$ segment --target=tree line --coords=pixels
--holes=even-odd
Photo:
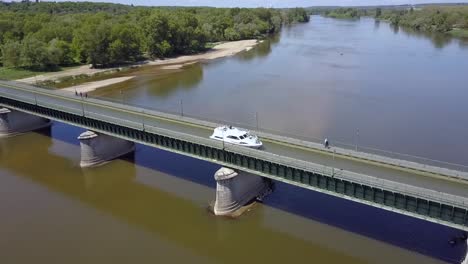
[[[45,69],[68,65],[87,63],[100,67],[133,62],[147,58],[162,58],[182,54],[190,54],[206,50],[207,43],[257,38],[278,32],[285,23],[307,22],[309,18],[305,10],[301,8],[287,9],[283,10],[262,8],[249,9],[245,8],[218,8],[136,7],[124,5],[96,3],[59,3],[46,2],[42,3],[0,3],[0,64],[5,67],[24,67],[36,69]]]
[[[332,8],[310,9],[309,13],[320,14],[328,17],[354,19],[364,16],[373,17],[379,20],[384,20],[389,22],[395,26],[401,26],[413,29],[419,31],[431,32],[448,33],[457,36],[464,37],[468,37],[468,5],[451,5],[447,6],[435,5],[425,5],[423,6],[389,6],[381,7],[343,8]]]
[[[431,32],[450,33],[453,31],[464,31],[468,30],[468,6],[427,6],[422,8],[414,8],[412,7],[401,10],[385,10],[376,15],[376,18],[389,21],[393,25],[407,27],[417,30]]]
[[[361,17],[362,16],[366,16],[368,15],[368,11],[367,9],[347,8],[337,8],[335,9],[327,10],[323,11],[323,15],[327,17],[337,18],[342,19],[356,19]]]

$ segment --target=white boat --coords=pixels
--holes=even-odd
[[[227,143],[234,144],[247,147],[255,148],[259,148],[262,146],[262,142],[261,142],[256,135],[251,135],[249,131],[235,127],[231,126],[222,126],[214,129],[214,133],[209,137],[212,139],[223,141]]]

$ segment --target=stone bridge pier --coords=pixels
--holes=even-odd
[[[52,122],[48,119],[25,113],[18,111],[0,107],[0,137],[12,136],[18,134],[40,129],[51,126]]]
[[[81,156],[80,167],[90,167],[102,165],[102,164],[130,153],[135,150],[135,144],[132,142],[118,138],[107,135],[94,132],[89,130],[79,135],[78,139],[80,140]]]
[[[245,205],[254,199],[261,200],[273,190],[273,183],[270,179],[240,171],[236,171],[229,168],[223,167],[217,171],[214,176],[217,182],[216,193],[216,200],[213,209],[215,215],[235,215],[235,213]]]
[[[465,240],[466,247],[466,251],[464,261],[463,259],[462,264],[468,264],[468,239]]]

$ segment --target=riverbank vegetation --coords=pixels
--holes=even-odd
[[[349,8],[336,8],[338,9],[325,10],[323,13],[324,16],[333,18],[344,19],[357,19],[361,17],[362,16],[367,16],[369,12],[365,9]]]
[[[376,16],[376,18],[389,21],[393,26],[401,26],[411,28],[419,31],[432,32],[447,33],[459,37],[468,37],[468,6],[425,6],[427,7],[414,9],[415,8],[410,8],[402,10],[385,10],[380,16]]]
[[[344,19],[357,19],[363,16],[373,17],[379,20],[384,20],[389,22],[395,26],[400,26],[413,29],[417,31],[430,32],[447,33],[456,37],[468,38],[468,5],[447,5],[443,6],[439,5],[420,5],[415,6],[402,6],[372,7],[350,8],[313,9],[308,13],[315,13],[328,17]]]
[[[215,8],[137,7],[115,4],[93,3],[75,3],[69,2],[61,3],[46,2],[42,3],[0,3],[0,66],[27,71],[44,71],[58,69],[63,66],[88,63],[95,67],[105,67],[136,62],[145,59],[162,58],[185,54],[191,54],[206,50],[212,42],[230,41],[259,38],[278,32],[284,23],[308,22],[308,16],[305,10],[300,8],[282,10],[261,8],[252,9],[240,8]],[[15,71],[2,69],[0,77],[10,79],[16,76]]]
[[[0,67],[0,79],[12,80],[25,78],[36,75],[37,74],[41,74],[45,73],[44,71],[36,70],[32,70],[25,68],[14,68]]]

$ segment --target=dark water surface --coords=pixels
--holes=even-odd
[[[80,154],[77,138],[81,129],[55,122],[50,132],[27,134],[0,140],[0,264],[43,263],[326,263],[440,263],[440,259],[454,263],[466,248],[460,245],[450,246],[447,240],[459,235],[459,231],[280,183],[276,184],[275,192],[240,219],[234,220],[214,217],[205,209],[214,196],[216,165],[138,145],[136,155],[92,169],[79,169]],[[467,112],[468,50],[462,42],[438,36],[426,36],[392,28],[384,23],[376,24],[373,20],[345,21],[314,17],[312,23],[285,28],[281,35],[266,41],[256,48],[231,58],[191,66],[183,70],[161,75],[161,69],[149,67],[123,73],[137,76],[134,80],[98,91],[95,95],[174,112],[181,111],[181,99],[184,112],[209,119],[226,120],[254,127],[256,111],[260,127],[305,137],[329,138],[355,144],[355,130],[359,129],[358,144],[365,145],[466,164],[468,126],[465,116]]]
[[[371,222],[371,228],[386,233],[388,227],[405,233],[401,246],[408,244],[410,248],[427,241],[416,234],[412,235],[411,227],[400,228],[393,223],[396,215],[369,207],[361,211],[364,206],[349,202],[344,204],[341,200],[286,185],[278,184],[275,193],[268,197],[265,205],[259,205],[239,219],[235,220],[214,217],[205,210],[209,202],[213,200],[215,183],[213,177],[216,165],[138,145],[134,160],[119,160],[98,168],[79,169],[79,147],[75,138],[82,130],[56,122],[50,134],[30,133],[12,138],[0,140],[1,153],[0,168],[0,251],[3,263],[174,263],[393,263],[439,263],[434,259],[312,220],[313,218],[326,219],[337,223],[356,222],[357,232],[367,232],[364,226]],[[442,245],[447,245],[446,238],[433,236]],[[403,225],[411,223],[412,219],[405,217]],[[384,222],[370,220],[383,218]],[[365,210],[375,210],[370,215]]]

